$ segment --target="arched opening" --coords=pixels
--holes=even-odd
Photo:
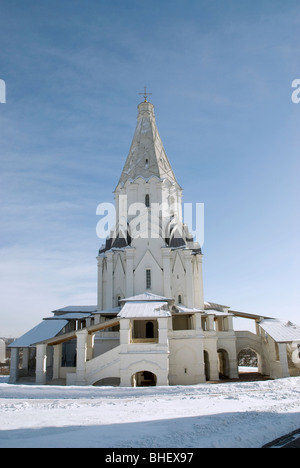
[[[207,351],[204,351],[204,358],[205,374],[206,380],[209,381],[210,379],[210,368],[209,355]]]
[[[229,359],[227,350],[221,349],[219,350],[218,351],[218,364],[219,378],[222,379],[228,379],[229,377]]]
[[[238,357],[238,364],[239,374],[243,376],[246,374],[257,374],[259,371],[259,355],[253,349],[249,348],[244,348],[239,352]]]
[[[120,385],[120,378],[118,377],[112,377],[108,378],[105,378],[98,381],[93,384],[93,386],[108,386],[119,387]]]
[[[146,207],[150,207],[150,196],[151,195],[147,194],[145,196],[145,205]]]
[[[147,371],[142,371],[138,372],[132,376],[132,386],[135,387],[141,387],[156,386],[157,382],[157,378],[156,375],[151,372]]]
[[[147,322],[146,325],[146,338],[154,338],[154,326],[153,322]]]

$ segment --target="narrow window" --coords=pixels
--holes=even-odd
[[[146,325],[146,338],[154,338],[154,324],[151,322],[147,322]]]
[[[180,295],[178,295],[178,304],[182,304],[182,296]]]
[[[145,205],[146,207],[150,207],[150,198],[149,194],[146,194],[145,197]]]
[[[151,271],[150,269],[146,269],[146,289],[151,289]]]

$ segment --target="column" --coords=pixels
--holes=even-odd
[[[22,370],[28,373],[29,359],[29,354],[30,348],[23,348],[22,366]]]
[[[113,252],[107,252],[107,260],[106,258],[107,264],[107,273],[106,292],[106,308],[109,309],[113,308],[113,256]]]
[[[89,360],[93,359],[94,351],[94,347],[95,333],[91,333],[93,334],[88,334],[87,339],[87,355],[86,359]]]
[[[168,346],[168,317],[160,317],[162,318],[158,318],[158,329],[159,341],[159,345]]]
[[[164,296],[168,298],[171,298],[171,249],[167,248],[163,248],[162,250],[163,266],[164,288]]]
[[[122,346],[126,346],[126,351],[127,349],[127,345],[131,344],[130,343],[130,319],[126,319],[124,318],[120,320],[120,345]]]
[[[229,356],[229,378],[234,379],[239,377],[238,366],[237,358]]]
[[[103,295],[103,258],[104,257],[101,256],[97,257],[98,269],[98,289],[97,298],[98,296],[97,305],[97,310],[103,310],[103,299],[102,301]]]
[[[125,274],[126,282],[126,297],[132,297],[134,294],[133,281],[134,283],[133,277],[134,261],[134,257],[135,249],[133,248],[127,248],[125,249],[126,261],[126,270]]]
[[[186,274],[186,287],[187,307],[192,308],[194,307],[194,290],[193,279],[192,258],[192,254],[191,250],[185,250],[184,253],[185,266]]]
[[[61,378],[60,377],[60,371],[62,360],[62,345],[61,343],[59,344],[54,346],[53,349],[53,380]]]
[[[208,355],[209,362],[210,376],[210,380],[219,380],[219,368],[218,361],[217,342],[217,338],[206,338],[205,343],[205,350],[207,351]]]
[[[77,385],[85,385],[86,383],[85,373],[86,373],[87,348],[87,337],[88,333],[86,329],[81,330],[76,332],[77,340],[77,362],[76,377],[76,381]]]
[[[280,362],[281,364],[282,374],[281,378],[290,377],[288,362],[287,356],[287,352],[286,343],[278,343],[279,355]]]
[[[195,307],[200,309],[203,310],[204,308],[204,301],[203,280],[203,274],[202,263],[203,255],[199,254],[198,254],[194,256],[195,258],[197,270],[195,277],[194,292],[194,299]]]
[[[47,345],[45,344],[38,344],[36,347],[36,384],[41,385],[45,385],[46,383],[46,374],[47,352]]]
[[[208,316],[208,331],[215,331],[214,320],[214,315],[210,314]]]
[[[202,337],[203,336],[202,321],[202,314],[200,313],[195,313],[194,318],[195,316],[194,324],[195,322],[195,330],[196,330],[201,333]]]
[[[228,331],[230,331],[230,332],[234,331],[233,319],[233,315],[228,315],[227,317]]]
[[[13,384],[17,382],[18,378],[19,370],[19,348],[11,348],[11,357],[10,370],[10,374],[9,383]]]

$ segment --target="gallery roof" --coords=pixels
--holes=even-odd
[[[9,345],[10,348],[27,348],[35,345],[35,344],[43,341],[57,336],[68,323],[68,320],[45,320],[39,324],[35,327]]]
[[[170,317],[171,315],[170,311],[163,309],[168,305],[167,302],[159,302],[151,301],[147,302],[141,301],[137,301],[133,302],[127,302],[122,309],[118,315],[118,317],[123,318],[153,318],[166,317]]]
[[[284,343],[296,341],[300,341],[300,327],[290,322],[284,322],[274,319],[270,319],[268,320],[264,320],[259,323],[260,327],[273,338],[276,342],[280,343]]]

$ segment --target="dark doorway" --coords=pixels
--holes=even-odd
[[[146,325],[146,338],[154,338],[154,326],[153,322],[147,322]]]

